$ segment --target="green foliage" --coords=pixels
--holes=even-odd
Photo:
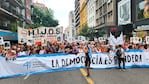
[[[99,33],[97,35],[97,37],[103,37],[104,34],[106,34],[105,30],[103,30],[99,31]]]
[[[87,24],[83,26],[82,30],[81,30],[79,35],[87,37],[91,40],[93,40],[95,32],[95,30],[93,28],[89,27],[88,26]]]
[[[89,27],[88,26],[87,24],[83,26],[82,30],[81,30],[79,35],[87,37],[91,40],[93,40],[95,36],[96,38],[100,37],[103,37],[104,34],[106,34],[105,30],[100,30],[99,32],[95,32],[97,31],[93,28]]]
[[[58,25],[58,20],[55,20],[53,15],[53,11],[52,10],[47,8],[48,9],[42,9],[38,7],[34,6],[33,9],[32,20],[34,24],[28,25],[28,27],[36,28],[41,26],[50,27],[54,27]]]
[[[11,31],[13,32],[17,32],[17,24],[15,23],[11,23]]]

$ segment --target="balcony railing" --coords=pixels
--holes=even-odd
[[[20,18],[23,18],[21,13],[19,13],[16,9],[16,8],[9,4],[9,5],[4,2],[1,2],[0,4],[0,8],[1,8],[7,11],[13,15],[14,15]]]

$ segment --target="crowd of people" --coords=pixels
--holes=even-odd
[[[5,49],[3,45],[0,45],[0,55],[5,57],[7,61],[8,60],[15,60],[16,58],[16,56],[28,56],[38,54],[48,54],[61,53],[76,54],[82,52],[84,52],[86,56],[85,66],[87,67],[87,76],[90,76],[90,69],[91,59],[89,53],[89,49],[90,47],[90,52],[95,53],[101,52],[102,53],[108,53],[110,57],[110,53],[116,52],[115,53],[115,55],[118,56],[117,52],[118,52],[119,48],[122,52],[123,53],[119,56],[118,61],[119,68],[121,69],[121,63],[123,63],[123,69],[125,69],[125,55],[124,51],[129,50],[141,50],[147,52],[149,52],[149,45],[145,44],[135,44],[127,42],[126,42],[122,45],[118,45],[114,47],[113,45],[109,45],[109,43],[107,41],[103,42],[98,42],[90,41],[88,42],[74,42],[70,43],[66,42],[62,43],[54,42],[47,42],[46,45],[31,45],[31,46],[24,44],[15,44],[11,45],[10,49]]]
[[[80,43],[82,42],[77,42],[67,43],[69,42],[61,43],[56,42],[50,43],[52,42],[47,42],[47,45],[44,46],[40,45],[36,45],[28,46],[25,44],[13,44],[10,49],[4,49],[3,45],[0,45],[0,55],[3,56],[20,56],[24,55],[41,54],[48,54],[59,53],[63,53],[76,54],[80,52],[83,52],[84,47],[87,45],[89,45],[91,49],[92,53],[102,52],[103,53],[110,53],[108,52],[113,51],[116,49],[111,45],[110,45],[106,42],[101,42],[103,43],[97,42],[88,42]],[[125,42],[122,46],[124,50],[137,49],[145,51],[149,51],[149,45],[145,44],[145,45],[140,44],[136,44]],[[117,49],[117,46],[116,47]]]

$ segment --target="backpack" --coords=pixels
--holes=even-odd
[[[122,53],[121,49],[118,49],[116,53],[117,56],[121,56],[122,54]]]

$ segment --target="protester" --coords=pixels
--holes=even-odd
[[[123,47],[122,49],[122,45],[119,45],[117,51],[116,50],[116,54],[118,57],[118,65],[119,69],[125,71],[125,53]],[[123,63],[123,68],[121,67],[121,63]]]
[[[90,75],[90,68],[91,60],[89,54],[89,46],[87,45],[84,49],[85,57],[86,55],[85,65],[87,69],[87,77],[91,76]]]

